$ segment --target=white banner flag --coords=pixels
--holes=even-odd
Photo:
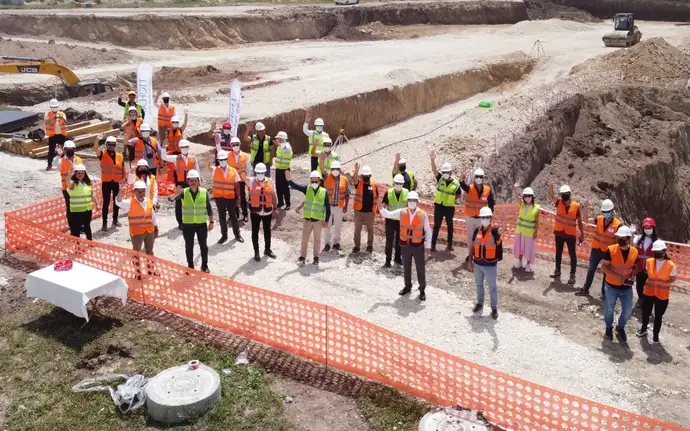
[[[229,116],[229,120],[232,126],[231,133],[232,136],[237,136],[237,132],[240,119],[240,115],[242,102],[241,91],[241,86],[239,81],[235,79],[230,84],[230,95]]]
[[[154,110],[153,91],[152,76],[153,78],[153,67],[152,63],[146,63],[140,63],[137,72],[137,102],[144,108],[146,115],[145,122],[153,127],[156,124],[153,120],[154,115],[157,114]]]

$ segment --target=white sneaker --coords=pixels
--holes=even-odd
[[[522,269],[523,265],[522,267],[522,261],[519,261],[515,263],[514,268],[517,269]]]
[[[526,264],[525,268],[525,272],[527,273],[531,273],[531,267],[529,263],[527,264]]]

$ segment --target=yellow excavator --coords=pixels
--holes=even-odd
[[[52,57],[40,58],[17,57],[11,56],[2,56],[1,59],[9,62],[0,63],[0,73],[42,74],[52,75],[60,78],[64,85],[70,97],[78,97],[96,94],[100,94],[106,92],[108,88],[113,89],[111,85],[105,84],[96,79],[80,80],[75,73],[68,68],[57,63]]]
[[[632,13],[619,13],[614,16],[614,31],[606,34],[602,39],[606,47],[627,47],[632,46],[640,42],[642,34],[634,22],[634,17]]]

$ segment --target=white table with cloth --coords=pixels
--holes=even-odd
[[[43,299],[79,317],[89,320],[87,305],[90,301],[102,296],[120,298],[123,306],[126,306],[128,287],[124,280],[117,276],[74,261],[72,269],[65,271],[56,271],[52,265],[28,274],[25,284],[27,292],[27,297]]]

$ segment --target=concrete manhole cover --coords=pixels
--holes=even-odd
[[[487,431],[490,429],[485,422],[477,417],[476,413],[466,410],[460,410],[456,408],[446,408],[434,411],[426,414],[421,420],[419,426],[419,431]]]

